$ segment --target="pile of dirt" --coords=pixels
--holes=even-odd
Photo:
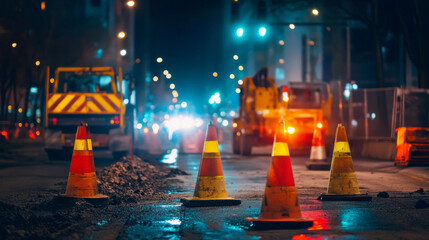
[[[139,157],[135,156],[132,159],[128,157],[124,157],[117,162],[105,168],[101,171],[97,172],[99,192],[100,192],[109,196],[111,204],[129,203],[133,203],[148,199],[154,199],[155,194],[157,199],[163,198],[163,193],[158,190],[165,186],[165,179],[177,175],[188,174],[178,169],[171,169],[157,167],[143,161]]]

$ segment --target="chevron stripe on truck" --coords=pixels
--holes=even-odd
[[[88,113],[93,114],[119,114],[121,107],[121,96],[117,94],[102,94],[98,93],[94,94],[88,93],[56,93],[54,94],[49,94],[47,105],[47,109],[48,113],[59,114],[84,114]]]

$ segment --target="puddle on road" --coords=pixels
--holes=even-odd
[[[178,168],[177,163],[178,153],[178,149],[174,148],[169,153],[164,155],[160,161],[162,161],[160,162],[166,164],[171,168]]]

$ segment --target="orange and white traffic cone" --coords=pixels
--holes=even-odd
[[[227,196],[227,191],[222,166],[218,144],[216,133],[216,128],[211,121],[208,126],[204,147],[197,180],[193,198],[187,199],[180,199],[184,206],[189,207],[226,206],[239,205],[241,201]]]
[[[322,129],[318,127],[316,127],[314,131],[312,142],[312,144],[309,161],[306,162],[306,165],[309,170],[329,170],[330,168],[330,162],[327,161],[326,150],[325,148],[324,137]]]
[[[360,194],[359,188],[355,174],[351,153],[345,129],[346,128],[339,123],[336,130],[336,135],[331,167],[330,176],[327,192],[320,195],[318,200],[327,201],[371,201],[372,197],[365,194]]]
[[[297,192],[295,185],[291,163],[284,120],[280,120],[279,124],[278,124],[273,146],[271,165],[268,174],[268,176],[263,200],[259,218],[245,218],[253,223],[253,228],[260,229],[274,229],[297,228],[305,228],[313,226],[313,220],[302,218]]]
[[[86,124],[81,123],[77,130],[76,136],[70,168],[66,191],[65,195],[60,195],[55,198],[58,200],[83,199],[98,204],[107,202],[108,197],[98,193],[97,181],[92,148],[92,143],[89,131]]]

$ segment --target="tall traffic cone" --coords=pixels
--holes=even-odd
[[[326,151],[325,146],[324,139],[324,135],[321,127],[320,128],[319,127],[319,126],[315,128],[313,136],[311,150],[310,155],[310,159],[306,163],[307,168],[311,170],[329,170],[330,168],[330,162],[327,161]]]
[[[71,162],[69,174],[66,191],[65,195],[60,195],[55,198],[59,200],[82,199],[95,203],[106,203],[108,198],[107,196],[98,193],[97,180],[95,170],[92,146],[89,130],[86,124],[81,123],[77,130],[72,159]]]
[[[305,228],[313,226],[313,220],[302,218],[300,207],[299,205],[297,191],[295,186],[288,146],[284,120],[282,119],[278,124],[273,146],[271,165],[269,171],[263,200],[259,218],[245,218],[253,223],[253,228],[260,229],[273,229],[296,228]]]
[[[242,201],[227,197],[227,191],[223,173],[222,165],[220,155],[216,133],[216,128],[211,121],[208,126],[204,147],[197,180],[193,198],[187,199],[180,199],[184,206],[189,207],[225,206],[239,205]]]
[[[365,194],[360,193],[353,165],[353,163],[349,145],[345,129],[346,128],[339,123],[337,128],[330,173],[330,177],[327,192],[320,195],[318,199],[324,201],[371,201],[372,197]]]

